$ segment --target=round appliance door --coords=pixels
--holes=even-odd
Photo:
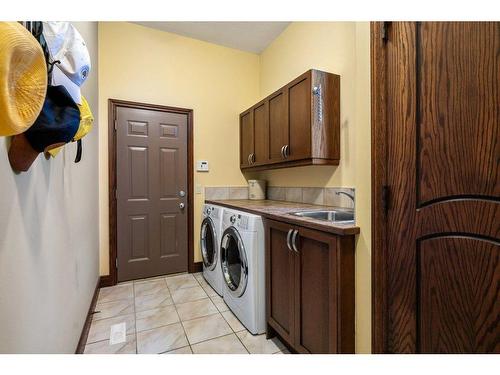
[[[214,222],[210,217],[206,217],[202,222],[201,227],[201,231],[200,236],[201,242],[200,246],[204,265],[207,268],[211,271],[215,269],[217,263],[218,253],[218,247]]]
[[[246,254],[242,240],[237,230],[233,227],[229,227],[224,231],[221,242],[221,265],[223,274],[223,278],[231,294],[236,297],[240,297],[245,291],[248,280],[248,266]]]

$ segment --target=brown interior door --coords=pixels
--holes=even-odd
[[[269,156],[270,162],[280,162],[285,160],[284,147],[289,144],[288,116],[287,103],[287,90],[280,90],[269,98],[268,102],[269,110]]]
[[[500,64],[500,23],[458,22],[392,23],[388,28],[385,46],[387,97],[385,109],[387,116],[387,181],[389,196],[386,226],[385,280],[387,288],[386,352],[458,353],[473,353],[500,352]]]
[[[270,220],[266,220],[266,290],[268,291],[266,297],[266,314],[268,323],[282,338],[291,343],[294,343],[294,334],[295,328],[294,317],[295,311],[294,304],[295,276],[294,255],[292,251],[288,249],[287,242],[288,233],[293,227],[288,224]]]
[[[159,275],[187,271],[188,238],[187,189],[187,133],[188,115],[184,113],[168,112],[146,109],[123,107],[116,107],[117,173],[117,248],[118,281],[149,277]]]
[[[311,72],[307,72],[288,85],[286,89],[288,94],[288,107],[289,139],[288,160],[298,160],[311,157],[311,89]]]
[[[251,158],[254,151],[254,130],[253,113],[253,109],[251,109],[246,112],[240,115],[240,167],[247,167],[251,165]]]

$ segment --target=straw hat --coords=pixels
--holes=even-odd
[[[8,136],[21,133],[28,129],[36,120],[43,106],[47,85],[47,70],[46,63],[42,48],[35,38],[20,24],[16,22],[0,22],[0,136]]]

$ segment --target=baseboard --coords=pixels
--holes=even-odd
[[[87,315],[84,326],[83,326],[80,338],[76,349],[75,354],[83,354],[84,352],[91,324],[93,311],[94,312],[98,297],[101,280],[99,279],[96,286],[94,293]]]
[[[111,275],[100,276],[100,282],[99,286],[102,288],[103,287],[107,287],[112,286],[114,285],[113,280]]]
[[[193,264],[192,262],[192,267],[190,267],[189,273],[195,273],[202,272],[203,268],[203,263],[201,262],[194,262]]]

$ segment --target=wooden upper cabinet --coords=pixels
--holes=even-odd
[[[248,120],[246,116],[251,113],[251,126],[253,130],[251,135],[241,132],[241,160],[240,165],[243,170],[249,168],[259,170],[273,168],[279,168],[313,164],[322,165],[338,165],[340,156],[340,76],[316,70],[309,70],[240,115],[240,130],[245,127]],[[245,148],[250,143],[246,136],[250,136],[255,148],[250,152]]]

